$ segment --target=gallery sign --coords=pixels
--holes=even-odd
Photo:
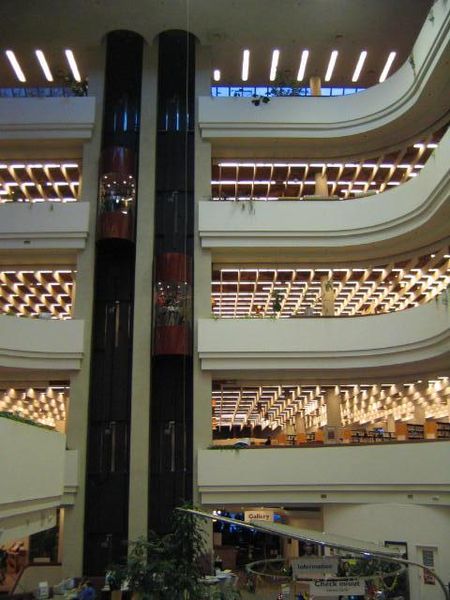
[[[309,573],[328,573],[336,576],[339,562],[339,557],[329,557],[303,557],[292,559],[291,564],[293,574],[296,578],[307,577]]]
[[[270,522],[274,522],[274,510],[255,510],[253,511],[245,511],[244,516],[244,522],[248,522],[256,520]]]
[[[311,582],[310,583],[310,593],[322,597],[330,596],[335,597],[341,595],[365,595],[365,583],[363,579],[355,578],[341,578],[339,579],[317,579]]]

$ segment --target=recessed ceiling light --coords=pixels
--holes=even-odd
[[[307,50],[303,50],[301,56],[300,64],[298,73],[297,78],[298,81],[302,81],[304,77],[306,68],[307,61],[309,56],[309,51]]]
[[[389,55],[385,65],[379,79],[379,82],[384,82],[387,77],[388,74],[391,67],[396,56],[396,52],[392,51]]]
[[[53,81],[53,77],[51,72],[44,54],[42,50],[38,49],[35,52],[37,58],[43,71],[47,81]]]
[[[249,68],[250,52],[247,48],[243,51],[242,72],[242,78],[243,82],[248,80],[249,72]]]
[[[271,64],[270,73],[269,77],[270,81],[274,81],[276,78],[278,64],[280,52],[278,49],[274,49],[272,55],[272,59]]]
[[[358,80],[367,55],[367,51],[363,50],[360,54],[355,70],[352,77],[352,82],[357,82]]]
[[[71,70],[74,78],[77,82],[81,82],[81,78],[75,58],[73,52],[69,49],[65,49],[65,54]]]
[[[11,50],[7,50],[6,53],[8,59],[19,81],[24,82],[26,82],[26,79],[13,51]]]
[[[221,71],[219,69],[215,69],[213,72],[213,77],[214,81],[220,81],[221,77]]]
[[[330,56],[330,58],[325,77],[325,81],[328,82],[330,81],[332,76],[336,61],[337,60],[338,52],[337,50],[333,50]]]

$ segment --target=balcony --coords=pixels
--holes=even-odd
[[[76,451],[65,451],[66,435],[40,427],[6,418],[0,416],[0,435],[3,459],[0,463],[0,479],[2,483],[0,494],[0,517],[2,524],[1,541],[30,534],[54,526],[56,519],[56,508],[61,506],[65,492],[75,495],[78,485],[78,459]]]
[[[199,123],[203,138],[213,141],[215,150],[223,156],[239,142],[239,151],[248,156],[251,147],[258,156],[269,155],[273,157],[294,147],[298,156],[300,147],[311,157],[323,155],[323,141],[326,140],[330,158],[337,155],[341,157],[370,152],[375,142],[378,147],[391,147],[409,138],[418,131],[424,131],[441,119],[448,110],[447,99],[450,93],[450,83],[447,76],[450,47],[450,12],[445,0],[438,0],[433,7],[433,17],[426,20],[412,51],[411,58],[391,77],[385,82],[358,94],[334,98],[274,98],[267,104],[255,108],[247,98],[218,98],[202,97],[199,101]],[[273,139],[277,137],[277,146],[273,145]],[[366,134],[377,131],[377,136]]]
[[[447,305],[432,302],[412,309],[394,313],[363,317],[341,317],[274,319],[200,319],[198,323],[198,349],[202,369],[211,371],[223,377],[225,373],[230,376],[251,370],[253,375],[270,371],[321,378],[377,375],[384,377],[395,375],[417,374],[433,369],[447,369],[450,358],[450,316]]]
[[[447,166],[450,153],[450,131],[448,131],[418,176],[409,182],[374,196],[342,202],[336,201],[289,201],[257,202],[203,201],[199,202],[199,229],[202,246],[211,249],[218,256],[221,251],[238,255],[241,250],[248,259],[249,253],[260,254],[263,247],[269,249],[272,256],[274,249],[289,256],[297,254],[308,256],[314,249],[322,255],[328,255],[331,248],[334,257],[339,258],[356,251],[359,259],[393,255],[393,251],[400,252],[408,251],[416,247],[418,235],[423,247],[449,235],[450,207],[448,200],[450,192],[450,171]]]
[[[67,254],[72,254],[84,249],[88,233],[89,221],[89,204],[85,202],[58,203],[52,202],[30,203],[20,203],[9,203],[0,205],[0,251],[27,250],[63,251]]]
[[[84,320],[66,320],[19,318],[5,315],[0,317],[0,337],[2,341],[0,349],[0,369],[10,369],[14,371],[20,369],[45,371],[47,373],[54,373],[57,378],[79,370],[83,354]]]
[[[223,450],[217,449],[200,450],[198,456],[198,478],[202,504],[223,505],[231,504],[278,505],[309,503],[353,502],[358,503],[381,501],[406,503],[408,498],[420,503],[450,506],[450,479],[447,466],[450,459],[450,442],[411,443],[365,447],[338,447]]]
[[[46,98],[0,98],[0,141],[29,140],[69,140],[82,142],[90,139],[95,117],[95,97],[48,97]]]

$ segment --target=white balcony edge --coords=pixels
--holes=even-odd
[[[438,0],[433,7],[433,19],[427,18],[411,53],[414,63],[408,61],[392,76],[383,83],[352,96],[336,97],[329,99],[308,97],[304,98],[273,98],[270,103],[256,108],[252,106],[248,98],[220,98],[200,97],[199,102],[199,119],[202,136],[207,139],[234,138],[296,138],[323,139],[344,138],[347,145],[348,138],[361,136],[369,131],[384,128],[384,135],[391,140],[387,145],[393,143],[398,132],[391,132],[396,121],[403,120],[402,139],[411,138],[417,131],[433,124],[443,118],[448,109],[447,103],[443,100],[449,88],[448,74],[448,56],[450,52],[450,8],[445,0]],[[376,139],[378,149],[384,140]],[[349,155],[349,151],[341,145],[342,151]],[[367,150],[369,142],[361,140]]]
[[[202,369],[216,372],[269,371],[301,374],[305,376],[340,377],[383,373],[383,376],[437,369],[447,369],[450,362],[450,314],[446,306],[438,306],[433,302],[413,309],[382,315],[348,318],[306,318],[277,320],[261,319],[218,319],[199,319],[198,324],[198,351]]]
[[[95,120],[95,97],[65,97],[63,98],[0,98],[0,140],[28,140],[47,139],[90,140]]]
[[[0,250],[23,249],[29,250],[42,249],[58,249],[76,252],[85,248],[89,226],[89,203],[85,202],[61,203],[42,202],[33,204],[17,203],[11,203],[0,205]]]
[[[228,248],[335,248],[341,253],[357,247],[361,258],[386,255],[387,250],[391,255],[393,246],[397,252],[404,252],[417,247],[418,236],[422,247],[450,236],[450,170],[448,163],[450,152],[450,129],[419,175],[409,182],[375,196],[345,201],[282,201],[262,202],[254,201],[252,213],[240,210],[240,203],[228,201],[199,201],[199,231],[202,247],[211,249]]]

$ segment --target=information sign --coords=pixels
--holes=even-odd
[[[301,557],[290,560],[293,574],[296,578],[307,577],[311,573],[328,573],[336,576],[339,562],[339,557]]]
[[[356,578],[343,578],[341,579],[317,579],[311,582],[310,583],[310,593],[320,597],[334,596],[335,597],[341,595],[365,595],[365,585],[364,580]]]

